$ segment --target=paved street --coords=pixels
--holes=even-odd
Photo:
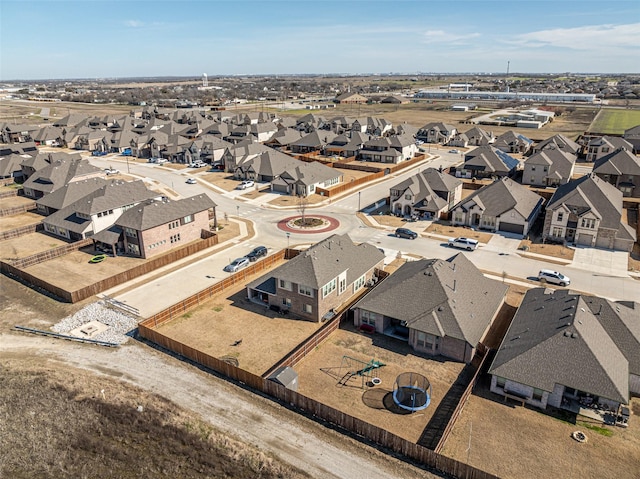
[[[424,168],[452,165],[459,161],[458,155],[444,152],[409,171],[387,176],[370,186],[308,210],[334,218],[340,223],[333,231],[324,233],[287,233],[276,226],[281,219],[298,214],[295,208],[277,208],[266,204],[273,195],[263,195],[250,201],[238,200],[238,192],[225,192],[205,182],[195,174],[198,184],[188,185],[186,179],[192,170],[178,171],[149,164],[129,163],[130,173],[146,180],[164,184],[183,197],[205,192],[217,203],[218,214],[227,213],[230,218],[241,217],[254,222],[255,236],[250,238],[245,233],[231,241],[230,247],[223,249],[221,245],[209,251],[203,259],[175,272],[146,283],[143,278],[137,280],[140,284],[132,290],[129,283],[106,293],[140,310],[141,316],[148,316],[204,288],[227,275],[222,268],[233,259],[243,255],[256,245],[263,244],[273,252],[287,246],[306,247],[319,241],[334,233],[347,234],[356,242],[369,242],[384,250],[389,263],[399,255],[412,259],[416,256],[445,259],[460,251],[447,247],[445,238],[422,237],[414,241],[393,237],[394,227],[371,227],[363,223],[355,214],[358,209],[363,209],[387,196],[390,186],[400,182]],[[627,254],[591,248],[577,248],[573,260],[565,265],[547,262],[543,257],[523,257],[517,250],[520,239],[495,235],[489,243],[470,253],[466,253],[477,267],[500,278],[505,273],[511,278],[534,281],[538,271],[543,268],[559,269],[572,279],[572,289],[616,300],[629,300],[640,301],[640,286],[627,272]],[[91,158],[92,163],[105,168],[110,164],[124,171],[122,158]],[[418,222],[411,228],[421,231],[428,226],[428,222]],[[129,292],[117,294],[126,287]]]

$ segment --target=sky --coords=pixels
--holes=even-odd
[[[510,73],[640,73],[640,0],[538,0],[469,0],[465,1],[435,0],[107,0],[60,1],[0,0],[0,81],[17,80],[178,76],[272,74],[503,73],[509,68]]]

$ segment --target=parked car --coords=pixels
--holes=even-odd
[[[569,285],[571,281],[570,278],[556,271],[545,269],[539,271],[538,276],[538,280],[544,283],[546,282],[559,285],[564,287]]]
[[[163,164],[168,162],[168,160],[163,158],[157,158],[156,163],[159,164]]]
[[[470,251],[477,249],[478,245],[478,240],[461,237],[456,238],[450,238],[448,241],[448,246],[463,249]]]
[[[415,232],[409,229],[405,228],[397,228],[395,231],[395,236],[399,238],[401,238],[400,237],[414,240],[417,238],[418,234]]]
[[[453,150],[449,150],[449,153],[456,154],[460,153],[460,151],[456,149],[451,149]]]
[[[194,168],[199,168],[207,166],[207,164],[203,162],[199,161],[195,161],[197,162],[190,163],[189,166],[189,167]]]
[[[190,178],[186,180],[186,183],[189,184],[196,184],[197,182],[195,178]]]
[[[110,168],[105,169],[104,172],[108,175],[113,175],[121,173],[116,169],[110,167]]]
[[[256,261],[260,258],[267,255],[268,251],[266,247],[264,246],[258,246],[248,253],[246,257],[252,262]]]
[[[151,156],[148,160],[148,163],[156,163],[158,162],[158,158],[152,157]]]
[[[250,180],[243,180],[237,187],[237,189],[243,190],[254,186],[254,181]]]
[[[244,268],[249,265],[250,261],[247,257],[241,257],[243,258],[238,258],[234,260],[228,265],[224,267],[224,271],[227,272],[232,272],[230,273],[236,272],[243,268]]]

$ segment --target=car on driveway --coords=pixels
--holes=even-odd
[[[252,262],[256,261],[260,258],[267,255],[268,251],[266,247],[264,246],[258,246],[248,253],[246,257]]]
[[[399,238],[405,238],[414,240],[417,238],[418,234],[415,232],[409,229],[405,228],[397,228],[395,231],[395,236]]]
[[[570,278],[556,271],[545,269],[539,271],[537,279],[544,284],[546,282],[559,285],[564,287],[569,285],[571,281]]]
[[[254,181],[250,180],[243,180],[237,187],[237,189],[243,190],[254,186]]]
[[[234,260],[228,265],[224,267],[224,271],[227,272],[233,273],[238,271],[243,268],[247,267],[249,265],[250,261],[247,257],[241,257],[243,258],[238,258]]]
[[[450,238],[448,241],[448,246],[463,249],[470,251],[477,249],[478,245],[478,240],[461,237],[456,238]]]
[[[196,184],[197,182],[198,181],[194,178],[190,178],[186,180],[186,183],[189,184]]]

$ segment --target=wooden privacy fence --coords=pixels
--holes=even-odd
[[[21,269],[19,269],[4,261],[0,261],[0,271],[5,274],[12,276],[36,288],[44,290],[65,302],[72,303],[72,298],[71,293],[64,289],[51,284],[42,279],[32,275]]]
[[[2,241],[18,237],[40,231],[44,228],[42,223],[35,223],[37,224],[27,225],[9,230],[0,232],[0,241]]]
[[[7,260],[11,265],[17,268],[22,269],[62,256],[66,255],[81,248],[92,244],[92,239],[86,238],[75,242],[37,253],[28,257],[11,260]]]
[[[353,434],[364,438],[376,444],[419,463],[461,479],[499,479],[496,476],[408,441],[383,429],[347,414],[247,371],[241,369],[168,337],[153,329],[155,323],[153,317],[139,324],[138,333],[145,339],[205,367],[287,404],[304,413],[341,428]]]
[[[374,180],[380,178],[384,176],[384,171],[379,171],[379,172],[359,178],[353,180],[347,183],[341,183],[328,189],[317,187],[316,190],[316,194],[323,196],[329,197],[334,196],[348,190],[360,185]]]
[[[452,431],[455,424],[471,394],[482,372],[483,367],[487,359],[489,350],[480,342],[476,351],[476,355],[481,356],[480,362],[469,384],[463,393],[456,407],[449,420],[439,441],[434,450],[436,453],[441,453],[448,438]]]
[[[37,210],[36,202],[26,204],[5,209],[0,209],[0,217],[11,216],[16,215],[27,212]]]
[[[4,191],[0,192],[0,199],[18,196],[19,191],[18,189],[14,189],[12,190]]]

